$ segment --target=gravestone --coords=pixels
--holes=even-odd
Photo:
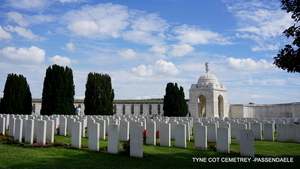
[[[286,135],[286,142],[296,142],[296,128],[295,124],[290,124],[292,123],[286,125],[286,133],[285,131]]]
[[[25,142],[29,142],[27,143],[31,144],[33,143],[34,131],[34,122],[36,121],[32,120],[27,120],[26,122],[25,137]]]
[[[277,124],[276,127],[277,141],[280,142],[285,142],[286,140],[286,125],[282,123],[281,124]]]
[[[236,144],[240,144],[240,130],[248,129],[247,128],[247,124],[243,123],[240,123],[236,125],[236,131],[235,129],[236,133]]]
[[[14,140],[21,143],[22,141],[22,135],[23,121],[22,119],[16,119],[15,122],[15,131]]]
[[[81,132],[82,128],[82,125],[80,121],[76,121],[78,122],[73,122],[72,124],[71,145],[74,148],[81,149],[81,144],[82,130]]]
[[[41,120],[37,122],[37,143],[45,144],[46,140],[46,121],[42,120]]]
[[[206,150],[207,148],[207,126],[203,126],[198,125],[194,126],[194,137],[195,145],[195,149],[200,150]]]
[[[210,142],[216,142],[217,140],[217,124],[215,123],[207,123],[207,141]]]
[[[89,129],[88,136],[89,140],[88,149],[94,151],[99,151],[99,125],[100,127],[99,123],[89,123],[88,126],[88,131]]]
[[[274,124],[272,123],[264,123],[264,131],[263,129],[264,136],[266,141],[274,141]]]
[[[107,127],[109,127],[108,132],[108,151],[109,153],[118,154],[119,152],[119,125],[115,124],[111,124]]]
[[[144,127],[140,125],[135,125],[137,126],[132,126],[130,130],[130,156],[137,157],[143,158],[143,133]]]
[[[186,133],[187,130],[186,129],[187,124],[177,124],[176,128],[175,143],[175,147],[186,148],[186,139],[187,141],[186,136],[187,136]]]
[[[129,122],[124,120],[121,120],[120,123],[120,141],[128,141],[129,139]]]
[[[253,158],[254,156],[254,135],[252,130],[240,130],[240,139],[241,137],[240,144],[240,155],[243,156],[248,156]]]
[[[229,153],[230,151],[229,138],[229,134],[230,136],[229,131],[230,131],[229,128],[224,127],[223,129],[222,127],[217,129],[217,152],[225,153]]]
[[[160,146],[165,146],[170,147],[171,143],[170,145],[171,134],[170,129],[171,128],[169,123],[162,123],[164,122],[160,123],[160,131],[159,129],[160,135]]]
[[[53,128],[54,124],[54,121],[53,120],[49,120],[45,123],[47,123],[46,132],[46,141],[50,142],[48,143],[53,143],[54,141],[54,126]]]
[[[147,128],[146,133],[146,144],[155,145],[156,145],[156,123],[154,121],[150,121],[146,123]]]
[[[254,123],[252,124],[252,128],[254,135],[254,139],[257,140],[262,140],[262,124],[260,123]]]
[[[5,117],[0,117],[0,134],[6,135],[5,134],[5,120],[6,122]]]

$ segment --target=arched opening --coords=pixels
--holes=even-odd
[[[219,117],[224,117],[224,103],[222,95],[219,95],[218,98],[218,113]]]
[[[206,97],[204,95],[200,95],[198,98],[198,113],[199,117],[206,117]]]

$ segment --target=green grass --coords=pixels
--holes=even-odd
[[[26,168],[31,169],[40,168],[44,169],[53,168],[76,168],[134,168],[149,168],[154,169],[165,168],[198,168],[205,167],[205,169],[210,168],[244,168],[266,167],[281,168],[298,168],[300,165],[300,144],[294,143],[288,143],[265,141],[255,141],[255,151],[256,157],[293,157],[294,163],[245,163],[241,162],[237,163],[227,163],[217,162],[219,163],[202,162],[198,163],[193,161],[193,157],[202,158],[221,157],[241,157],[237,154],[226,154],[209,151],[201,151],[195,150],[194,142],[187,142],[187,149],[174,147],[174,141],[171,141],[171,147],[164,147],[148,145],[144,145],[144,158],[137,158],[119,154],[112,154],[101,152],[64,148],[60,147],[42,148],[26,148],[8,145],[4,144],[0,144],[0,168]],[[57,136],[56,134],[55,141],[58,142],[71,143],[71,137]],[[232,139],[231,149],[239,151],[239,145],[235,145],[235,139]],[[106,147],[108,142],[104,140],[100,140],[100,148]],[[82,145],[86,147],[88,146],[88,138],[82,138]],[[122,147],[120,142],[120,150],[123,151]]]

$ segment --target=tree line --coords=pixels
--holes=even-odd
[[[71,68],[60,66],[55,64],[47,68],[43,84],[42,99],[42,106],[40,114],[43,115],[61,114],[70,115],[75,115],[75,110],[74,103],[75,87],[73,79],[73,73]],[[113,115],[113,110],[114,90],[112,87],[111,78],[108,74],[90,73],[87,76],[86,88],[84,102],[85,107],[84,114],[87,115]],[[0,113],[5,114],[32,114],[32,98],[29,85],[24,75],[8,74],[3,93],[3,97],[0,103]],[[186,116],[188,111],[183,89],[183,87],[178,87],[177,83],[168,83],[166,87],[166,94],[164,97],[164,116]]]

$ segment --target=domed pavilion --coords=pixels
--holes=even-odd
[[[197,84],[192,84],[190,89],[189,92],[189,110],[192,116],[195,117],[228,117],[228,110],[229,106],[227,102],[227,91],[224,85],[220,84],[219,84],[218,80],[215,75],[211,74],[209,71],[209,62],[205,63],[206,69],[206,73],[205,73],[199,77],[198,82]]]

